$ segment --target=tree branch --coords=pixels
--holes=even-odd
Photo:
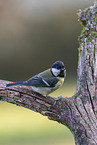
[[[32,91],[29,87],[25,86],[26,87],[20,86],[16,87],[6,88],[6,84],[10,82],[1,80],[0,83],[0,100],[16,104],[17,105],[25,107],[40,113],[44,115],[48,116],[48,118],[56,121],[65,125],[70,129],[74,136],[76,145],[96,145],[97,143],[97,3],[95,0],[94,6],[92,6],[88,8],[83,11],[79,10],[78,14],[79,18],[79,20],[83,26],[83,30],[80,37],[79,38],[80,47],[79,48],[79,56],[78,71],[77,88],[75,93],[72,97],[68,98],[62,98],[57,101],[56,100],[56,99],[50,96],[44,96],[35,92]]]
[[[26,86],[22,87],[24,86],[22,86],[7,88],[6,89],[6,84],[9,83],[8,81],[0,80],[0,100],[3,101],[9,102],[17,105],[20,106],[27,108],[40,113],[43,115],[49,116],[47,117],[50,119],[55,120],[59,122],[61,122],[61,116],[60,111],[62,103],[64,99],[64,98],[59,99],[59,101],[56,101],[56,100],[56,99],[50,96],[44,96],[35,92],[31,91],[33,90]],[[53,105],[55,102],[55,100],[56,102],[55,106]]]

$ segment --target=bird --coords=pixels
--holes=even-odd
[[[63,83],[66,76],[66,70],[63,62],[61,61],[55,61],[57,62],[53,63],[52,67],[32,77],[26,81],[22,82],[19,82],[9,83],[5,86],[7,87],[20,86],[30,86],[32,90],[38,93],[43,95],[47,95],[51,93],[57,89],[62,86]]]

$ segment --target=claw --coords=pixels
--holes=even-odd
[[[55,106],[57,101],[62,98],[62,96],[58,96],[60,97],[55,98],[55,103],[54,101],[53,108]]]

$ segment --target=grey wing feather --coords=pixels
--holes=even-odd
[[[47,85],[43,80],[41,77],[37,76],[33,77],[28,80],[24,82],[24,85],[32,86],[39,87],[47,87]]]
[[[55,77],[48,77],[50,78],[46,78],[45,81],[47,81],[50,86],[51,87],[55,87],[58,82],[58,79]]]
[[[22,83],[25,85],[29,86],[42,87],[55,87],[55,85],[58,81],[58,79],[54,77],[50,77],[43,79],[43,78],[39,76],[35,76],[33,77],[28,80]]]

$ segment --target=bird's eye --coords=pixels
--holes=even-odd
[[[59,67],[58,65],[57,69],[61,69],[60,65]]]

